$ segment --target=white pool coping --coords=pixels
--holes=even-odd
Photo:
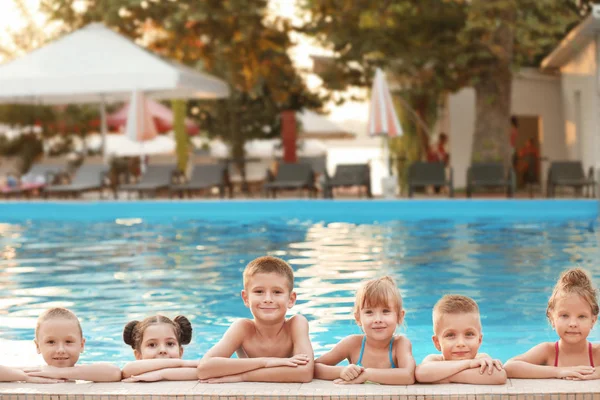
[[[378,385],[335,385],[331,382],[319,380],[304,384],[256,383],[206,384],[195,381],[142,383],[91,383],[87,382],[48,384],[0,383],[0,399],[5,400],[181,400],[204,399],[216,400],[223,399],[281,399],[298,400],[302,399],[319,400],[368,399],[390,400],[395,399],[417,400],[442,399],[495,400],[499,399],[522,400],[600,400],[600,380],[579,382],[553,379],[541,380],[509,379],[505,385],[434,384],[430,385],[418,384],[406,386]]]

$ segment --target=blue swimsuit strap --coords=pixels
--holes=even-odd
[[[394,341],[394,337],[392,336],[389,347],[389,351],[388,354],[391,367],[392,368],[396,368],[395,364],[393,360],[393,352],[392,350]]]
[[[391,366],[391,368],[396,368],[395,364],[393,360],[393,355],[392,349],[393,347],[394,337],[392,337],[390,342],[388,355]],[[361,364],[364,352],[364,350],[366,342],[366,335],[364,335],[362,341],[361,348],[358,361],[356,364],[358,366],[362,366]]]

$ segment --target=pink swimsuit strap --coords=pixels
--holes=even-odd
[[[589,359],[591,367],[595,367],[593,359],[593,354],[592,343],[588,342]],[[554,367],[558,367],[559,347],[559,343],[558,340],[555,344],[555,358]]]

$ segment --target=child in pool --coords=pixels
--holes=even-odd
[[[394,336],[397,326],[403,322],[405,312],[402,308],[402,298],[392,278],[386,276],[381,278],[368,281],[363,284],[357,292],[354,309],[354,317],[358,325],[362,328],[364,335],[350,335],[335,345],[333,349],[320,357],[315,362],[315,378],[334,381],[339,384],[358,384],[368,382],[396,385],[405,385],[414,383],[415,362],[412,353],[411,342],[404,336]],[[337,366],[338,362],[348,359],[349,366]]]
[[[295,315],[286,319],[286,312],[295,304],[296,294],[293,289],[294,278],[292,268],[283,260],[269,255],[252,260],[246,267],[243,274],[243,289],[241,295],[245,305],[250,309],[254,319],[240,319],[233,323],[218,343],[204,355],[198,366],[198,378],[204,383],[218,383],[248,381],[269,382],[311,382],[314,372],[312,347],[309,338],[308,321],[303,315]],[[230,358],[235,351],[237,359]]]
[[[487,354],[478,352],[483,338],[479,309],[477,303],[469,297],[460,295],[445,295],[434,306],[432,316],[434,334],[432,338],[435,348],[442,353],[428,355],[416,369],[415,374],[417,381],[423,383],[451,383],[482,384],[505,384],[507,377],[506,372],[503,368],[500,360],[493,359]]]
[[[78,319],[73,312],[64,308],[51,308],[42,314],[38,319],[35,331],[35,343],[37,350],[42,356],[47,365],[42,367],[20,368],[7,368],[7,374],[1,373],[2,381],[23,381],[37,383],[44,383],[61,382],[69,380],[82,380],[100,382],[112,382],[121,380],[121,371],[117,366],[104,363],[98,363],[87,365],[75,365],[84,349],[85,341],[82,335],[82,330]]]
[[[515,357],[508,361],[505,367],[509,377],[514,378],[559,378],[571,380],[587,380],[600,379],[600,371],[595,366],[600,365],[600,344],[592,344],[586,340],[598,318],[599,310],[597,291],[593,286],[590,277],[583,269],[573,268],[562,273],[548,302],[546,314],[553,328],[559,336],[559,340],[555,343],[547,342],[539,344],[523,354]]]
[[[198,380],[196,369],[199,361],[182,360],[183,346],[190,343],[192,335],[192,325],[185,316],[178,316],[173,320],[161,315],[145,318],[142,322],[132,321],[125,326],[123,333],[124,342],[133,348],[136,360],[125,365],[122,374],[125,382],[132,382],[168,380]]]

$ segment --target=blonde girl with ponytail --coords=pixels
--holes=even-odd
[[[600,379],[600,344],[593,344],[586,339],[597,321],[599,312],[598,297],[598,291],[594,288],[589,274],[581,268],[573,268],[562,273],[548,302],[546,313],[548,319],[559,338],[556,342],[547,342],[539,344],[527,352],[508,361],[505,365],[505,369],[509,378],[555,378],[571,380],[587,380]]]

